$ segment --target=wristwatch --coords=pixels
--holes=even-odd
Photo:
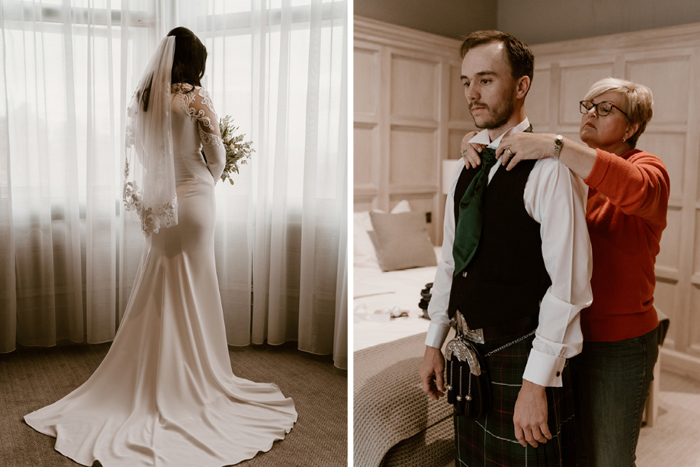
[[[557,159],[559,159],[561,150],[563,146],[564,142],[563,137],[562,135],[558,135],[555,137],[554,146],[554,150],[553,157]]]

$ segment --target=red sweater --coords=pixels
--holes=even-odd
[[[661,234],[667,224],[667,211],[670,188],[670,181],[665,166],[659,158],[646,152],[634,149],[620,156],[599,150],[593,169],[585,182],[589,187],[586,217],[592,246],[593,270],[591,282],[593,295],[592,305],[581,312],[581,324],[585,342],[617,341],[640,336],[654,329],[658,324],[653,295],[655,287],[655,260],[660,248]]]

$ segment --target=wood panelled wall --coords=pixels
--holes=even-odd
[[[535,131],[559,133],[577,140],[580,121],[578,104],[594,81],[610,76],[627,79],[650,86],[654,96],[654,117],[636,146],[660,157],[666,166],[671,179],[671,194],[668,213],[668,225],[662,236],[660,253],[656,265],[656,283],[655,306],[670,317],[670,329],[661,354],[662,367],[700,379],[700,180],[699,159],[700,153],[700,24],[674,27],[531,46],[536,58],[536,70],[532,88],[526,102],[526,109]]]
[[[376,209],[389,210],[401,200],[407,199],[413,211],[432,213],[428,230],[432,240],[437,246],[442,243],[442,214],[445,198],[441,190],[441,160],[448,158],[458,159],[462,136],[474,126],[463,95],[460,77],[459,41],[355,16],[354,30],[354,211]]]
[[[668,226],[663,235],[656,267],[657,284],[655,297],[657,308],[670,316],[671,324],[661,357],[663,368],[700,378],[700,164],[700,24],[682,26],[531,46],[536,56],[535,78],[526,102],[526,110],[535,131],[559,133],[577,140],[580,120],[578,104],[594,81],[610,76],[628,79],[650,86],[654,94],[654,116],[637,146],[657,155],[664,161],[671,179],[671,197],[668,214]],[[355,17],[354,66],[354,189],[355,211],[378,209],[388,210],[401,199],[408,199],[413,210],[431,212],[433,220],[429,227],[431,238],[440,245],[445,196],[441,194],[441,160],[459,158],[459,146],[463,134],[474,128],[460,84],[459,41]]]

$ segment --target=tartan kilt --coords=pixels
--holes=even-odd
[[[522,377],[534,336],[533,335],[484,359],[486,368],[491,379],[492,395],[492,406],[488,413],[477,419],[471,419],[461,416],[454,416],[456,452],[456,467],[512,467],[521,466],[534,467],[575,466],[575,446],[574,403],[571,380],[568,365],[564,370],[562,377],[563,388],[546,387],[548,407],[548,423],[552,439],[543,444],[539,443],[538,448],[521,446],[515,438],[513,420],[514,407],[522,382]],[[515,339],[484,344],[476,344],[483,356]]]

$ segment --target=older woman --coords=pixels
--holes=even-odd
[[[579,465],[608,466],[633,466],[643,411],[658,354],[657,314],[653,304],[655,283],[654,267],[662,232],[666,226],[670,181],[664,165],[658,157],[634,147],[652,116],[652,93],[646,86],[619,79],[606,78],[594,84],[580,103],[581,117],[580,138],[588,147],[554,134],[516,133],[503,139],[497,153],[507,170],[512,169],[520,160],[556,157],[588,184],[587,221],[593,253],[592,305],[581,312],[581,326],[584,337],[583,352],[570,360],[583,442],[577,449],[580,455]],[[477,153],[464,143],[467,164],[479,165]]]

